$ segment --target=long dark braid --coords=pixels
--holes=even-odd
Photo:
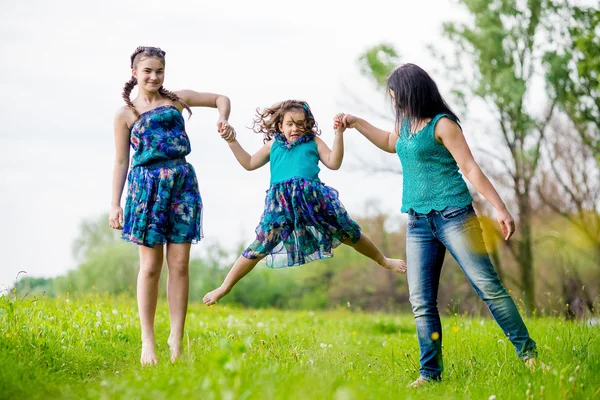
[[[181,100],[177,94],[164,88],[162,85],[159,89],[159,93],[164,96],[168,98],[173,102],[177,102],[183,106],[188,112],[191,117],[192,113],[192,112],[190,107],[182,100]]]
[[[159,48],[155,47],[138,46],[130,57],[130,68],[134,70],[140,60],[142,55],[149,57],[155,57],[161,60],[164,66],[165,62],[165,52]],[[138,83],[136,78],[132,76],[130,80],[125,83],[122,93],[122,97],[129,108],[131,108],[137,118],[139,113],[133,104],[130,99],[130,94],[133,89]],[[159,89],[159,93],[172,101],[181,104],[189,113],[191,117],[192,114],[191,108],[173,92],[168,90],[161,86]]]

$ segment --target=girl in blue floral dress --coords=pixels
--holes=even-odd
[[[334,248],[343,243],[351,246],[383,267],[403,274],[406,268],[403,260],[386,258],[361,230],[357,223],[351,219],[340,201],[336,190],[323,184],[319,179],[319,161],[332,170],[340,169],[343,157],[343,133],[345,129],[339,122],[344,114],[337,115],[334,124],[336,134],[332,150],[317,136],[321,133],[307,103],[289,99],[257,113],[254,125],[255,132],[264,134],[264,145],[254,156],[247,153],[229,131],[222,133],[239,163],[248,171],[260,168],[270,161],[271,185],[266,195],[265,208],[260,222],[256,230],[256,239],[240,256],[220,287],[207,294],[203,300],[208,306],[214,304],[223,296],[262,259],[268,256],[267,265],[273,268],[302,265],[315,260],[332,257]]]
[[[167,294],[170,312],[171,331],[168,341],[171,351],[171,358],[174,362],[180,354],[187,307],[189,285],[188,268],[191,243],[197,243],[202,237],[202,202],[194,169],[185,159],[191,150],[182,113],[183,107],[191,114],[190,107],[199,106],[217,108],[220,116],[217,125],[218,130],[225,139],[234,134],[227,121],[230,110],[230,100],[224,96],[187,90],[172,92],[163,87],[165,64],[165,52],[158,48],[141,46],[131,56],[132,77],[125,85],[122,95],[126,105],[118,110],[114,124],[116,153],[113,176],[112,205],[108,224],[115,229],[122,229],[122,239],[139,244],[140,264],[137,286],[137,292],[142,338],[141,364],[157,364],[154,333],[154,322],[158,293],[158,286],[165,244],[168,269]],[[125,210],[121,208],[120,204],[126,176],[129,182]],[[130,100],[130,94],[135,85],[139,85],[139,92],[134,101]],[[130,145],[134,151],[129,170],[129,149]]]

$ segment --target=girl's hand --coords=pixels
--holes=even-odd
[[[123,227],[123,209],[119,206],[112,206],[111,211],[109,215],[109,226],[114,229],[122,229]]]
[[[505,208],[501,208],[503,209],[497,210],[497,220],[500,225],[506,241],[510,239],[510,237],[514,234],[515,230],[515,223],[513,218],[510,214]]]
[[[345,114],[343,113],[338,113],[334,118],[334,128],[336,135],[341,134],[346,130],[346,126],[344,126],[343,119]]]
[[[223,129],[220,133],[222,138],[229,143],[233,142],[236,138],[236,132],[234,128],[228,124],[227,128]]]
[[[353,115],[349,114],[344,114],[343,117],[342,121],[345,128],[350,129],[356,128],[357,123],[358,125],[359,118]]]

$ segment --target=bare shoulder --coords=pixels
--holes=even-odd
[[[135,120],[135,116],[132,110],[126,105],[125,105],[118,108],[115,115],[115,124],[129,126],[131,121]]]
[[[325,142],[319,137],[315,135],[314,134],[314,139],[317,145],[319,146],[323,146],[323,145],[327,146]]]
[[[459,124],[455,121],[450,118],[446,117],[441,117],[437,122],[435,126],[434,131],[436,139],[441,139],[442,141],[445,139],[452,138],[463,135],[462,130]]]
[[[131,114],[132,113],[130,108],[126,105],[123,105],[116,110],[115,119],[121,119],[125,118]]]

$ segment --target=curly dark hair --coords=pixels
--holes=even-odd
[[[159,59],[165,66],[165,56],[166,52],[157,47],[139,46],[135,50],[130,57],[130,65],[131,69],[135,69],[138,63],[145,57],[154,57]],[[130,80],[125,83],[122,93],[122,97],[129,108],[133,111],[135,116],[138,117],[139,113],[133,104],[130,99],[130,94],[132,90],[137,84],[137,79],[132,76]],[[159,93],[163,96],[168,98],[173,102],[178,103],[188,111],[191,117],[192,112],[189,106],[183,101],[179,97],[176,93],[168,90],[161,86],[159,89]]]
[[[280,133],[279,126],[283,121],[285,114],[290,111],[303,111],[305,115],[305,119],[302,128],[305,134],[320,135],[321,131],[319,129],[313,114],[309,106],[305,101],[293,100],[285,100],[261,111],[257,108],[256,113],[256,117],[253,121],[253,125],[251,129],[256,133],[261,133],[264,135],[263,142],[265,143],[272,139],[276,134]]]

